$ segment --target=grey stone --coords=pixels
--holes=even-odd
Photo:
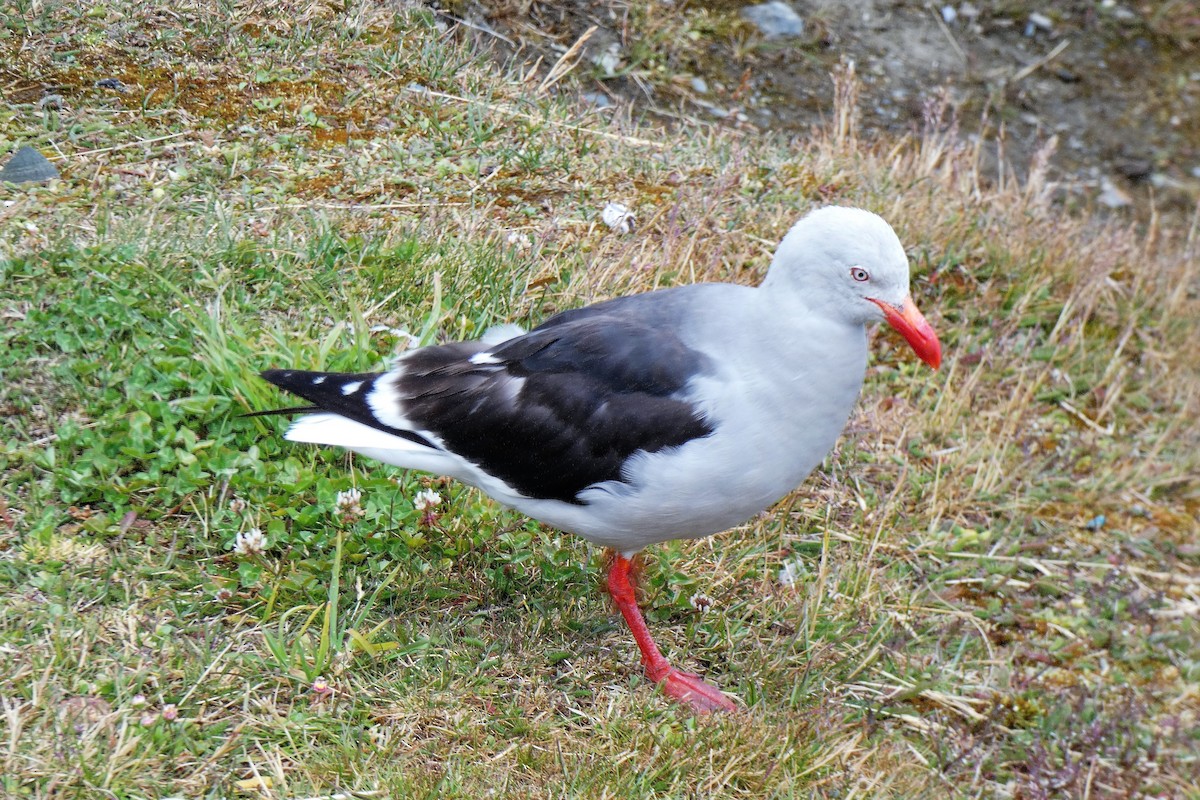
[[[780,0],[773,0],[769,2],[744,8],[740,11],[742,16],[757,27],[767,38],[790,37],[801,36],[804,32],[804,21],[790,5]]]
[[[29,145],[19,149],[0,170],[0,183],[4,182],[17,184],[30,183],[43,183],[59,177],[59,170],[51,163],[37,150]]]

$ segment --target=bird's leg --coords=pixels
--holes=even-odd
[[[677,669],[669,664],[653,640],[637,603],[632,560],[615,551],[607,580],[609,593],[625,619],[639,647],[647,676],[661,687],[666,695],[686,704],[699,714],[718,710],[733,711],[737,707],[717,688],[707,683],[697,676]]]

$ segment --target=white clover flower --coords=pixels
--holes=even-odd
[[[510,231],[506,237],[506,242],[519,251],[525,251],[532,247],[532,239],[526,234],[515,231]]]
[[[703,614],[709,610],[714,606],[714,601],[708,596],[700,592],[696,592],[690,597],[689,601],[693,608],[696,609],[699,613]]]
[[[424,489],[415,495],[413,502],[414,509],[421,512],[437,507],[442,501],[442,497],[436,492],[430,489]]]
[[[807,571],[802,561],[798,559],[793,559],[785,562],[779,572],[778,580],[784,587],[794,585],[798,579],[805,575]]]
[[[237,534],[234,546],[234,552],[240,555],[254,555],[261,554],[266,548],[266,537],[260,529],[256,527]]]
[[[354,487],[345,491],[338,491],[335,502],[335,509],[340,513],[348,520],[357,517],[364,517],[366,512],[361,506],[362,492]]]

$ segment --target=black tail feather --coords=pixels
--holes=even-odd
[[[260,373],[262,378],[281,388],[310,402],[312,406],[255,412],[246,416],[309,412],[330,412],[435,450],[437,446],[421,435],[413,431],[393,428],[380,421],[366,400],[374,383],[381,373],[331,373],[272,369]]]
[[[304,413],[310,413],[322,411],[319,407],[308,405],[310,406],[298,406],[285,408],[261,410],[243,413],[239,417],[255,417]]]
[[[364,390],[378,377],[378,373],[330,373],[315,371],[272,369],[259,373],[262,378],[282,389],[300,397],[319,407],[319,409],[345,413],[347,405],[360,405],[364,391],[357,396],[347,395],[342,389],[349,384],[361,384]]]

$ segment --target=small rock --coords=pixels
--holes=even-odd
[[[613,77],[616,73],[621,64],[622,60],[620,50],[620,45],[616,42],[612,42],[597,55],[592,58],[593,63],[601,69],[604,77]]]
[[[110,77],[97,80],[93,85],[97,88],[111,89],[121,92],[125,92],[127,88],[122,81],[116,78]]]
[[[741,10],[741,16],[754,25],[768,38],[791,37],[801,36],[804,32],[804,21],[790,5],[780,0],[774,0],[758,5],[746,7]]]
[[[953,6],[947,5],[942,7],[941,14],[943,19],[946,24],[952,24],[957,20],[958,14],[957,10]]]
[[[1032,12],[1028,18],[1028,22],[1032,25],[1044,31],[1051,31],[1053,28],[1053,22],[1049,17],[1037,12]]]
[[[44,183],[59,177],[59,171],[39,151],[32,147],[26,146],[19,149],[0,170],[0,183],[4,182],[17,184],[32,183]]]
[[[38,105],[39,109],[43,109],[52,108],[61,111],[64,103],[62,95],[52,93],[44,96],[39,100]]]
[[[1148,182],[1157,189],[1167,189],[1187,191],[1187,185],[1183,182],[1174,178],[1168,174],[1160,172],[1154,172],[1148,175]]]
[[[705,94],[708,92],[709,88],[706,81],[700,77],[693,77],[691,81],[691,86],[694,91],[701,94]]]
[[[602,211],[602,220],[608,227],[621,233],[627,234],[633,231],[635,220],[634,214],[627,206],[614,202],[609,202]]]
[[[612,101],[605,93],[599,92],[584,92],[579,96],[585,103],[596,108],[602,109],[612,106]]]
[[[1084,527],[1089,530],[1096,531],[1102,529],[1106,522],[1106,515],[1100,514],[1087,522]]]
[[[1133,204],[1132,198],[1125,192],[1117,186],[1108,178],[1103,178],[1100,185],[1101,191],[1097,198],[1097,202],[1106,207],[1113,209],[1127,207]]]

